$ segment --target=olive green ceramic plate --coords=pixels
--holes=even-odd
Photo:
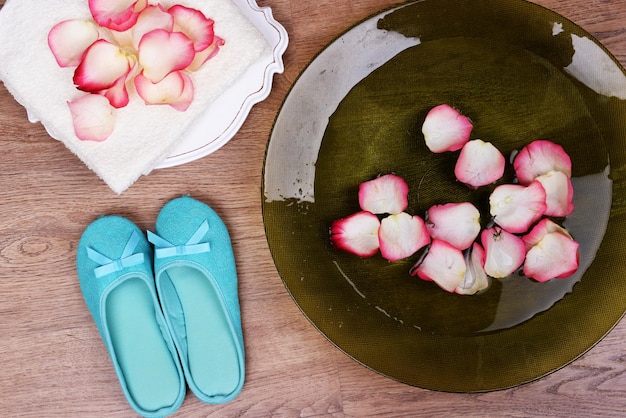
[[[267,239],[279,273],[299,308],[330,341],[358,362],[386,376],[413,385],[436,390],[460,392],[490,391],[515,386],[541,377],[571,362],[599,341],[620,319],[626,309],[626,195],[623,189],[626,164],[626,76],[619,64],[591,35],[563,17],[534,4],[518,0],[426,0],[387,10],[351,28],[323,50],[299,77],[278,115],[267,149],[262,196]],[[410,189],[408,213],[422,215],[432,204],[468,200],[484,210],[489,188],[473,192],[456,182],[452,172],[456,154],[434,155],[425,148],[420,127],[429,108],[447,102],[469,116],[474,123],[473,137],[493,142],[506,156],[535,139],[550,139],[562,145],[572,158],[575,212],[564,223],[580,244],[580,269],[572,277],[539,284],[519,274],[494,282],[486,292],[472,297],[446,293],[435,285],[408,275],[418,255],[392,264],[377,256],[365,260],[336,250],[330,245],[328,230],[332,221],[358,211],[357,184],[392,171],[408,180]]]

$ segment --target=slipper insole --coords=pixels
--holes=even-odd
[[[193,381],[202,392],[210,396],[228,395],[236,389],[239,383],[241,373],[235,338],[227,316],[226,309],[211,281],[199,270],[189,267],[172,267],[167,269],[167,273],[176,292],[183,312],[188,351],[188,360],[189,372]]]
[[[153,411],[170,406],[175,402],[179,393],[181,382],[174,361],[161,332],[155,316],[155,303],[145,282],[139,278],[127,280],[118,286],[109,294],[106,304],[106,316],[114,350],[129,391],[136,403],[145,410]]]

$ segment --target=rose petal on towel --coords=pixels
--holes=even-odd
[[[194,98],[194,86],[193,82],[191,78],[187,73],[183,72],[179,72],[179,73],[183,79],[183,90],[181,94],[176,99],[169,102],[168,104],[178,111],[186,111],[191,104]]]
[[[194,93],[192,80],[188,75],[181,71],[177,71],[169,74],[158,83],[153,83],[141,73],[134,78],[134,81],[137,92],[147,105],[168,104],[180,111],[185,111],[192,102]]]
[[[176,30],[183,33],[192,40],[196,52],[201,51],[213,44],[214,38],[214,21],[204,15],[201,11],[178,4],[168,8],[168,13],[172,15],[174,19],[174,23]]]
[[[96,41],[99,37],[99,33],[97,25],[91,20],[72,19],[63,21],[57,24],[49,31],[48,38],[48,45],[56,60],[59,66],[64,67],[69,67],[78,66],[88,47]]]
[[[131,70],[134,64],[134,57],[121,49],[117,46],[103,39],[100,39],[93,43],[87,50],[83,59],[75,71],[74,76],[74,82],[79,90],[90,92],[98,92],[109,88],[122,77],[128,74]]]
[[[107,98],[112,106],[116,108],[120,108],[124,107],[129,104],[130,99],[126,85],[126,82],[128,77],[124,75],[117,80],[110,88],[100,91],[99,94],[101,94]]]
[[[140,13],[142,10],[148,6],[148,0],[139,0],[135,2],[135,6],[134,10],[136,13]]]
[[[196,52],[194,59],[190,65],[187,68],[188,71],[196,71],[204,64],[212,58],[218,54],[219,50],[225,43],[223,39],[217,36],[214,36],[213,43],[208,47],[202,51]]]
[[[147,5],[147,1],[143,0],[139,1],[135,0],[89,0],[88,2],[90,11],[95,21],[101,26],[117,31],[124,31],[133,26],[136,22],[140,11]]]
[[[160,5],[148,5],[139,15],[136,24],[130,29],[132,38],[133,48],[138,49],[140,41],[145,34],[157,29],[162,29],[171,32],[174,27],[174,19],[172,15],[167,12],[167,10]]]
[[[101,142],[108,138],[113,131],[115,123],[115,108],[111,106],[108,99],[102,95],[92,94],[87,94],[67,103],[73,119],[74,130],[77,137],[81,140],[88,140]]]
[[[158,83],[160,81],[171,72],[184,69],[193,61],[195,53],[192,42],[187,36],[180,32],[171,32],[161,29],[156,29],[144,35],[140,41],[138,50],[139,62],[143,69],[144,76],[154,83]]]

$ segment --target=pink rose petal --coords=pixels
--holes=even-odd
[[[481,233],[481,242],[486,254],[484,268],[487,275],[496,278],[503,278],[508,276],[517,270],[523,264],[526,253],[524,243],[521,238],[506,231],[498,227],[486,229]]]
[[[194,86],[193,82],[191,78],[187,73],[183,72],[179,72],[181,77],[183,78],[183,90],[179,96],[175,100],[171,100],[168,104],[178,111],[186,111],[191,104],[193,100],[194,96]]]
[[[134,64],[134,57],[123,51],[117,46],[103,39],[95,41],[87,50],[81,62],[75,71],[73,80],[79,90],[90,92],[98,92],[109,88],[115,84],[122,77],[128,75]]]
[[[456,178],[463,183],[473,188],[484,186],[495,182],[503,176],[505,167],[505,158],[495,146],[489,142],[486,142],[479,139],[475,139],[467,142],[463,147],[461,151],[454,170]]]
[[[143,69],[144,76],[154,83],[157,83],[170,73],[176,71],[184,69],[193,61],[195,54],[192,41],[182,33],[178,32],[171,32],[161,29],[157,29],[145,34],[140,41],[138,50],[139,56],[139,62]]]
[[[124,75],[117,80],[112,86],[107,89],[100,91],[99,94],[101,94],[107,98],[113,107],[118,108],[124,107],[128,104],[130,99],[128,91],[126,85],[127,76]]]
[[[82,140],[96,141],[101,142],[108,138],[113,131],[115,124],[115,108],[111,106],[107,98],[103,96],[95,94],[87,94],[76,99],[68,103],[73,120],[74,130],[77,137]]]
[[[332,245],[337,249],[351,253],[361,257],[370,257],[374,255],[378,252],[379,246],[378,234],[380,226],[380,222],[377,216],[368,212],[363,211],[335,221],[331,224],[330,231],[330,237]]]
[[[578,269],[579,263],[579,244],[566,235],[559,232],[549,232],[542,239],[529,250],[526,256],[523,271],[526,276],[534,279],[540,282],[544,282],[551,279],[568,277]]]
[[[431,109],[428,113],[423,123],[422,130],[427,147],[434,153],[439,153],[447,151],[455,151],[461,149],[465,143],[469,140],[473,126],[470,120],[457,110],[446,104],[442,104]]]
[[[214,36],[213,43],[203,50],[196,53],[193,61],[187,68],[188,71],[196,71],[203,65],[212,58],[218,54],[219,50],[225,43],[223,39],[217,36]]]
[[[490,196],[489,200],[490,206],[490,212],[493,217],[496,224],[510,232],[515,233],[523,233],[527,231],[533,223],[540,219],[543,215],[546,209],[546,194],[541,183],[534,181],[527,186],[515,184],[504,184],[496,187]]]
[[[472,295],[489,287],[490,283],[489,278],[485,272],[484,268],[485,260],[485,251],[478,243],[474,243],[470,248],[465,251],[464,257],[466,265],[466,272],[462,281],[454,290],[455,293],[463,295]]]
[[[565,173],[558,171],[551,171],[547,173],[539,176],[535,179],[540,182],[546,192],[546,207],[545,216],[564,217],[569,215],[574,211],[573,196],[573,188],[571,180]]]
[[[152,105],[166,104],[171,106],[180,111],[185,111],[191,103],[193,99],[193,83],[190,77],[186,73],[179,71],[171,73],[157,83],[152,82],[141,74],[137,75],[134,79],[135,86],[138,94],[144,100],[145,104]]]
[[[125,31],[134,25],[141,10],[141,6],[145,7],[147,1],[125,0],[89,0],[88,2],[90,11],[95,21],[101,26],[117,31]]]
[[[525,146],[515,157],[513,164],[518,180],[522,185],[528,185],[539,176],[547,173],[551,171],[561,171],[569,177],[571,177],[571,160],[568,154],[564,151],[563,147],[553,142],[546,140],[536,140]]]
[[[523,242],[524,240],[526,251],[527,251],[539,242],[546,234],[554,232],[558,232],[563,234],[570,238],[572,238],[569,232],[564,228],[557,224],[553,221],[547,218],[543,219],[532,228],[530,232],[522,237]]]
[[[426,226],[430,235],[433,239],[440,239],[445,241],[457,248],[463,250],[470,247],[480,232],[481,227],[480,222],[480,213],[474,205],[468,202],[461,203],[451,203],[433,206],[427,210]]]
[[[168,9],[168,13],[173,17],[176,30],[182,32],[193,41],[194,49],[196,52],[201,51],[209,47],[214,41],[214,21],[206,17],[203,13],[196,9],[177,4]]]
[[[139,44],[144,35],[156,29],[162,29],[171,32],[174,27],[174,18],[160,5],[149,5],[144,9],[142,10],[138,17],[136,24],[131,28],[132,42],[135,49],[139,49]]]
[[[50,31],[48,35],[48,45],[60,67],[69,67],[78,66],[84,55],[87,48],[97,40],[100,36],[97,25],[93,21],[87,20],[65,20],[55,25]]]
[[[408,185],[404,179],[394,174],[386,174],[375,179],[361,183],[359,186],[358,198],[361,209],[376,214],[397,214],[403,212],[408,206]]]
[[[418,216],[412,216],[404,212],[403,213],[390,215],[382,219],[379,231],[379,242],[381,254],[384,258],[390,261],[397,261],[408,257],[412,255],[431,241],[427,231],[423,220]]]
[[[139,0],[135,2],[135,7],[134,9],[135,13],[139,13],[145,8],[148,6],[148,0]]]
[[[411,275],[416,275],[421,278],[428,281],[433,281],[441,288],[449,292],[453,292],[461,283],[465,276],[467,268],[463,254],[460,250],[441,240],[434,239],[430,245],[424,257],[421,258],[411,270]]]

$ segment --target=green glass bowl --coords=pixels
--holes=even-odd
[[[592,347],[619,321],[626,309],[626,199],[624,177],[626,166],[626,74],[620,65],[601,44],[581,28],[552,11],[522,0],[423,0],[388,9],[352,27],[321,51],[301,74],[283,104],[269,140],[263,172],[262,205],[267,238],[274,261],[288,291],[310,322],[341,350],[365,366],[398,381],[428,389],[456,392],[479,392],[503,389],[532,381],[566,365]],[[535,139],[548,139],[561,144],[572,158],[575,211],[564,222],[580,245],[580,269],[571,277],[538,284],[518,272],[504,279],[494,280],[488,290],[472,297],[452,294],[408,274],[418,255],[392,264],[377,256],[365,260],[337,250],[330,245],[328,229],[332,221],[358,211],[358,184],[391,171],[406,179],[410,188],[408,213],[423,216],[428,206],[455,201],[472,201],[487,219],[489,187],[473,191],[455,181],[453,169],[457,154],[432,154],[425,146],[420,127],[429,108],[446,102],[470,117],[475,125],[471,136],[492,142],[507,156]]]

